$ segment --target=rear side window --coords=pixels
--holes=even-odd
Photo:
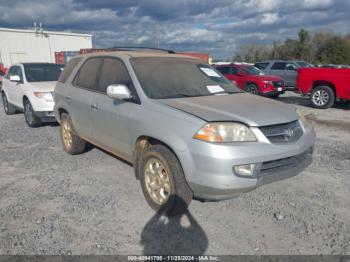
[[[103,61],[103,66],[102,64],[101,72],[99,78],[98,91],[106,94],[106,90],[109,85],[116,84],[121,84],[125,85],[131,89],[132,82],[128,72],[123,62],[118,59],[110,58],[105,58]]]
[[[218,67],[216,68],[220,73],[225,74],[230,74],[230,68],[228,67]]]
[[[262,70],[266,69],[269,64],[270,63],[256,63],[254,66]]]
[[[86,61],[82,66],[79,71],[75,79],[74,84],[74,85],[85,88],[93,90],[96,90],[97,78],[102,59],[100,58],[91,58]]]
[[[239,69],[235,67],[231,67],[231,74],[232,74],[236,75],[239,71]]]
[[[274,63],[271,69],[274,70],[284,70],[286,66],[286,63],[284,62],[278,62]]]
[[[77,64],[81,61],[81,58],[73,58],[75,59],[71,59],[66,65],[58,80],[58,82],[65,83],[73,70]]]

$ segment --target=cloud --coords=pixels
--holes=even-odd
[[[238,46],[250,43],[264,43],[269,44],[276,40],[282,40],[288,37],[295,37],[300,28],[304,28],[312,32],[325,29],[329,29],[342,34],[349,33],[348,25],[350,24],[350,0],[296,0],[292,1],[276,0],[222,0],[218,1],[204,0],[175,0],[171,1],[157,0],[98,0],[64,0],[58,1],[36,0],[13,0],[9,1],[0,1],[0,27],[27,28],[31,27],[34,21],[42,22],[46,30],[58,30],[88,33],[93,33],[93,42],[96,47],[121,46],[129,45],[156,46],[159,38],[161,47],[187,51],[199,51],[210,52],[212,56],[230,58]]]

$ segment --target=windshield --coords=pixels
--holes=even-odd
[[[250,75],[264,75],[264,72],[257,68],[258,67],[252,66],[244,66],[243,68],[242,66],[242,71],[244,71],[248,73]]]
[[[131,62],[139,81],[144,91],[148,97],[155,99],[175,98],[184,97],[206,96],[210,95],[228,93],[237,93],[241,91],[231,82],[215,69],[206,64],[201,63],[199,60],[174,57],[170,58],[166,57],[140,57],[136,58],[132,58]]]
[[[55,64],[49,64],[45,63],[41,64],[37,63],[39,64],[24,64],[24,68],[27,81],[30,82],[36,82],[53,81],[57,81],[64,67],[63,65]]]

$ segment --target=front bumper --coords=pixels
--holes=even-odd
[[[194,140],[190,143],[188,151],[183,151],[179,156],[181,162],[186,176],[187,181],[194,194],[195,198],[207,200],[219,200],[232,198],[244,192],[250,191],[261,185],[284,179],[298,174],[312,163],[312,150],[315,139],[315,133],[313,127],[309,126],[304,131],[303,135],[298,141],[291,143],[275,144],[264,141],[241,143],[217,144],[210,143]],[[258,167],[257,171],[253,177],[246,178],[235,175],[232,168],[236,165],[252,164],[250,163],[256,163]]]
[[[269,97],[269,96],[273,96],[281,94],[284,94],[285,93],[285,89],[283,87],[279,92],[277,89],[275,90],[266,91],[261,93],[261,95]]]
[[[56,119],[53,111],[36,111],[35,114],[38,118],[39,117],[42,122],[56,122]]]

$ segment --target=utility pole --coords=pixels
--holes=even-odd
[[[160,32],[159,28],[159,24],[157,24],[156,28],[156,32],[157,44],[157,48],[160,48],[160,34],[159,30]]]

